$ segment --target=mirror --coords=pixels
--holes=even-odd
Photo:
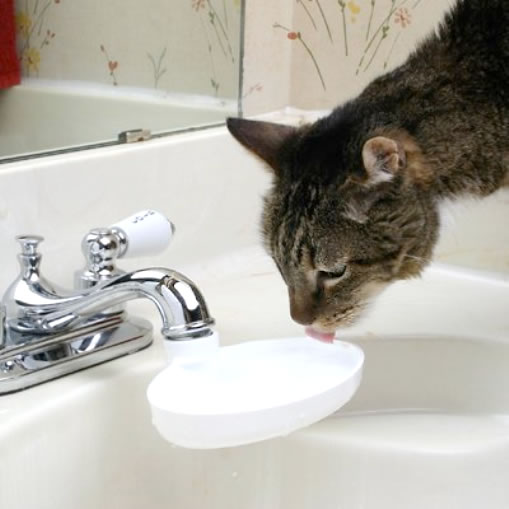
[[[20,62],[22,81],[20,85],[0,90],[0,162],[87,147],[93,147],[157,136],[183,129],[221,123],[227,116],[239,114],[240,47],[243,9],[242,0],[153,0],[146,2],[131,0],[88,0],[84,3],[64,0],[14,0],[17,54]]]

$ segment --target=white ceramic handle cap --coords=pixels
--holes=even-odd
[[[124,257],[133,257],[157,254],[166,249],[172,239],[174,232],[174,225],[162,214],[153,210],[143,210],[121,221],[111,225],[111,227],[122,231],[127,239],[127,249]]]

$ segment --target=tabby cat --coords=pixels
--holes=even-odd
[[[308,326],[308,334],[325,341],[331,341],[337,328],[350,324],[363,312],[369,301],[393,281],[418,276],[431,258],[440,226],[440,205],[443,200],[467,195],[486,196],[509,182],[509,0],[459,0],[445,18],[436,32],[427,37],[400,67],[376,79],[357,98],[338,107],[327,117],[299,128],[259,121],[229,119],[227,125],[233,137],[268,164],[274,176],[272,188],[265,199],[262,223],[265,244],[288,287],[291,315],[295,321]]]

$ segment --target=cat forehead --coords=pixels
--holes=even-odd
[[[271,230],[265,232],[271,237],[269,246],[274,256],[279,260],[282,265],[326,267],[345,259],[349,255],[356,251],[355,247],[362,242],[363,234],[351,220],[343,218],[339,210],[320,208],[312,216],[293,210],[289,216],[277,216],[277,226]]]
[[[338,233],[348,233],[358,225],[364,224],[368,218],[367,214],[369,207],[372,203],[372,197],[366,195],[344,192],[338,187],[329,188],[317,186],[302,185],[276,191],[266,196],[264,212],[267,218],[271,219],[274,225],[282,228],[281,234],[290,235],[305,227],[309,230],[308,235],[327,238],[334,231]]]

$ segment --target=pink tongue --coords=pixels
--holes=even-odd
[[[310,337],[317,340],[328,343],[333,343],[333,342],[335,335],[334,333],[327,333],[318,331],[311,327],[306,327],[305,330],[305,334]]]

